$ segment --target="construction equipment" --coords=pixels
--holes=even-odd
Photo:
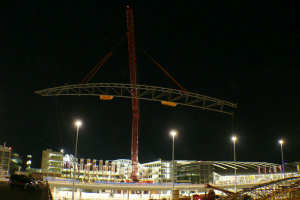
[[[135,42],[134,25],[134,21],[133,10],[128,4],[126,7],[126,17],[127,27],[128,49],[129,60],[130,76],[130,83],[134,86],[135,86],[137,82],[136,73],[136,55]],[[139,100],[136,98],[132,98],[132,125],[131,146],[131,152],[132,170],[131,179],[133,180],[137,180],[138,168],[138,147],[139,125]],[[131,94],[133,97],[137,96],[137,89],[133,88],[132,90],[131,88]]]
[[[132,97],[132,124],[131,147],[131,152],[132,170],[132,174],[131,176],[132,180],[137,180],[138,168],[138,147],[139,125],[139,100],[136,98],[137,94],[137,89],[134,88],[130,90]],[[136,69],[136,55],[134,25],[134,19],[133,10],[130,5],[126,5],[126,19],[127,35],[126,33],[128,44],[129,70],[130,72],[130,83],[135,86],[137,82]],[[98,71],[107,61],[112,55],[112,51],[109,51],[104,57],[81,81],[83,83],[88,83],[95,75]],[[109,95],[102,94],[104,95],[99,95],[99,100],[111,100],[115,97]]]

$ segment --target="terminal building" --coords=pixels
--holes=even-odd
[[[231,185],[237,182],[237,184],[254,184],[279,179],[284,177],[294,176],[300,172],[300,163],[290,163],[285,165],[285,173],[283,174],[282,166],[274,163],[258,162],[209,161],[183,160],[176,160],[174,170],[174,181],[177,183],[202,184],[227,185]],[[76,159],[71,155],[60,152],[56,152],[50,149],[46,149],[42,155],[42,173],[48,176],[52,176],[70,179],[75,178],[83,182],[130,182],[131,170],[131,161],[126,159],[109,160],[83,159],[85,158]],[[140,182],[149,183],[170,183],[172,180],[172,162],[165,160],[158,160],[137,165],[139,169],[138,177]]]
[[[77,159],[72,155],[47,149],[43,152],[42,165],[42,175],[44,179],[49,181],[51,191],[55,198],[60,199],[72,197],[72,186],[75,181],[75,190],[74,194],[77,198],[98,199],[153,199],[170,198],[172,189],[172,178],[173,176],[172,161],[162,159],[150,162],[144,163],[138,165],[138,179],[140,184],[132,183],[130,179],[132,169],[131,166],[131,160],[126,159],[108,160],[101,160],[81,158]],[[227,190],[232,191],[279,179],[290,177],[300,176],[300,163],[291,163],[285,164],[284,173],[280,164],[264,162],[254,162],[212,161],[180,160],[175,160],[174,171],[174,184],[179,196],[186,197],[190,197],[194,194],[202,194],[208,191],[204,185],[209,184]]]

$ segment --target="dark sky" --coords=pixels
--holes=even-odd
[[[298,6],[278,1],[263,3],[240,1],[219,1],[215,3],[210,1],[173,1],[169,4],[164,1],[136,1],[134,5],[135,13],[138,77],[138,83],[173,88],[177,87],[142,53],[145,49],[155,58],[186,88],[190,91],[238,103],[233,129],[231,116],[179,106],[175,108],[165,107],[157,103],[141,101],[140,106],[141,115],[140,122],[139,158],[142,163],[160,158],[171,159],[171,138],[168,132],[175,127],[179,132],[175,146],[177,159],[214,160],[232,160],[233,156],[230,138],[234,131],[238,135],[237,158],[243,161],[261,161],[280,162],[280,147],[277,140],[282,137],[287,140],[284,151],[286,161],[299,161],[300,131],[300,96],[299,92],[300,64],[299,58],[300,30]],[[41,151],[47,148],[58,150],[63,147],[67,153],[72,153],[75,130],[72,122],[79,117],[83,122],[79,137],[79,155],[86,158],[107,159],[130,158],[131,118],[130,100],[116,99],[110,102],[104,102],[95,97],[43,97],[33,94],[35,90],[79,82],[92,67],[113,47],[118,43],[125,34],[126,28],[124,1],[106,1],[68,2],[20,1],[17,3],[3,4],[0,11],[1,15],[0,103],[1,143],[6,142],[22,155],[33,154],[33,167],[40,167]],[[97,74],[91,82],[106,82],[129,83],[129,77],[126,40],[115,49],[111,58]]]

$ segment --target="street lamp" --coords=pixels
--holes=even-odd
[[[285,140],[281,139],[278,141],[281,147],[281,153],[282,167],[283,179],[285,175],[284,172],[285,174],[284,167],[284,162],[283,151],[283,147],[284,141]]]
[[[233,151],[234,157],[233,155],[234,159],[234,162],[236,162],[236,145],[237,137],[236,136],[232,136],[231,140],[233,141]],[[236,164],[234,169],[235,181],[235,192],[237,192],[237,178],[236,175],[237,177],[236,168]]]
[[[73,179],[72,194],[72,200],[74,200],[74,192],[75,186],[74,188],[75,180],[75,164],[77,156],[77,151],[78,141],[78,137],[79,129],[82,124],[83,123],[79,120],[76,120],[74,124],[75,124],[76,128],[76,137],[75,141],[74,154],[73,169]]]
[[[175,173],[174,168],[175,165],[174,160],[174,139],[177,134],[177,131],[176,130],[172,130],[171,129],[170,134],[172,137],[172,143],[173,141],[172,146],[172,199],[174,199],[174,177]]]
[[[77,149],[78,137],[79,129],[82,124],[83,123],[79,120],[77,120],[75,121],[76,131],[76,137],[75,146],[75,150],[74,155],[76,159],[77,156]]]

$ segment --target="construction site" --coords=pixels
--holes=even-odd
[[[97,65],[82,79],[81,83],[61,86],[36,91],[35,93],[42,96],[77,96],[81,98],[88,96],[93,96],[103,101],[109,101],[121,98],[130,99],[132,115],[131,130],[131,160],[121,159],[108,161],[93,159],[78,158],[76,146],[74,154],[69,155],[48,149],[43,152],[41,172],[44,178],[49,184],[55,199],[112,199],[190,199],[194,200],[233,199],[273,200],[278,199],[300,199],[300,164],[296,163],[289,165],[264,162],[252,162],[224,161],[173,160],[160,160],[144,163],[139,163],[139,121],[140,115],[139,100],[157,102],[164,106],[175,107],[180,106],[221,113],[231,118],[235,117],[234,112],[238,105],[232,102],[188,91],[156,60],[145,51],[145,55],[180,89],[174,89],[149,85],[141,85],[137,83],[134,11],[131,5],[125,6],[126,14],[126,23],[127,31],[125,36],[127,40],[130,77],[130,83],[89,83],[99,70],[112,57],[113,52],[109,51]]]

